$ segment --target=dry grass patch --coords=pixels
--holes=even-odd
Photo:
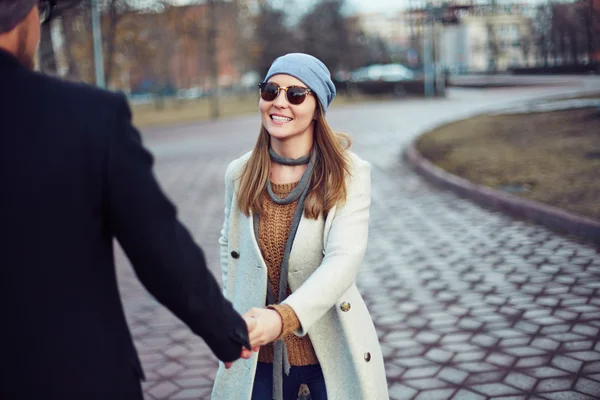
[[[515,193],[520,196],[558,207],[589,217],[600,220],[600,116],[595,108],[580,109],[529,114],[499,115],[485,115],[453,123],[428,132],[419,139],[417,147],[422,154],[444,169],[478,184]]]

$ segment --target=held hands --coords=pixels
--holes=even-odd
[[[242,316],[246,322],[248,330],[249,338],[252,349],[242,348],[241,358],[248,359],[251,357],[253,352],[258,352],[261,346],[268,344],[278,338],[281,334],[283,327],[283,322],[278,312],[274,310],[268,309],[253,308]],[[232,366],[233,362],[225,362],[224,365],[228,369]]]
[[[249,331],[249,337],[251,345],[253,349],[267,344],[272,342],[281,335],[283,328],[283,322],[281,316],[277,311],[270,309],[256,308],[252,308],[243,316],[245,320],[252,319],[256,321],[256,327],[251,331]]]

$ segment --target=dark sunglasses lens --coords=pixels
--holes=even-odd
[[[264,83],[260,88],[261,96],[263,100],[268,101],[274,101],[277,96],[279,91],[277,85],[270,83]]]
[[[292,87],[288,89],[287,94],[287,98],[290,104],[298,105],[300,104],[305,100],[306,96],[306,90],[302,88]]]

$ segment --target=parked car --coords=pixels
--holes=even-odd
[[[409,68],[401,64],[375,64],[352,71],[350,79],[346,83],[347,90],[355,90],[367,94],[391,94],[397,97],[402,97],[408,95],[424,95],[424,78],[422,70]],[[443,90],[436,94],[443,94]]]
[[[350,80],[355,82],[376,81],[395,82],[415,79],[415,73],[410,69],[400,64],[375,64],[352,71]]]
[[[197,87],[193,87],[191,88],[183,89],[179,89],[177,92],[177,98],[182,99],[196,99],[204,96],[205,94],[202,88]]]

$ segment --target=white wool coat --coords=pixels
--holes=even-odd
[[[302,327],[293,333],[299,336],[308,334],[320,363],[326,384],[328,400],[389,400],[382,352],[372,320],[355,282],[367,246],[370,199],[370,165],[349,151],[351,174],[346,178],[347,196],[346,202],[331,209],[325,220],[321,215],[317,220],[301,218],[289,259],[288,283],[292,293],[284,302],[294,310]],[[220,239],[221,253],[222,281],[225,294],[238,312],[244,313],[253,307],[264,307],[267,288],[267,267],[261,253],[253,227],[253,216],[246,216],[239,210],[236,199],[239,178],[250,155],[248,153],[230,164],[226,173],[225,217]],[[215,381],[212,396],[212,400],[250,400],[258,357],[256,352],[249,360],[237,360],[228,371],[221,362]]]

